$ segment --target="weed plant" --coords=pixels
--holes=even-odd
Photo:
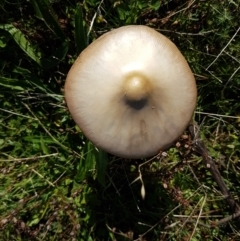
[[[231,219],[218,226],[213,224],[232,214],[217,185],[199,155],[193,151],[191,139],[187,132],[168,150],[160,156],[147,160],[128,160],[115,157],[96,149],[85,137],[73,121],[67,109],[64,99],[64,84],[68,71],[80,52],[89,44],[105,32],[118,27],[131,24],[140,24],[149,26],[168,36],[179,48],[189,63],[194,73],[198,88],[198,104],[193,118],[200,125],[201,137],[215,161],[232,195],[239,203],[240,187],[239,127],[240,119],[240,24],[239,20],[240,4],[238,0],[100,0],[85,0],[81,1],[69,0],[3,0],[0,6],[0,195],[0,240],[18,241],[33,240],[55,241],[72,240],[80,241],[135,240],[157,241],[164,240],[175,241],[220,240],[225,241],[240,240],[240,231],[236,221]],[[145,201],[140,195],[143,182],[146,192]]]

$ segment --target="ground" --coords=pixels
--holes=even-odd
[[[178,47],[187,60],[194,74],[198,89],[198,98],[196,110],[193,117],[193,124],[199,128],[200,138],[207,151],[207,156],[214,162],[235,204],[239,203],[240,184],[239,164],[240,82],[240,29],[239,25],[240,3],[236,0],[169,0],[130,0],[126,1],[102,0],[75,1],[51,0],[19,0],[3,1],[0,7],[0,98],[0,189],[0,240],[77,240],[81,241],[114,240],[149,240],[154,241],[167,240],[171,241],[188,240],[220,240],[225,241],[240,240],[238,220],[231,215],[235,212],[222,192],[204,155],[199,150],[189,129],[167,150],[153,158],[137,160],[122,159],[98,150],[86,139],[81,131],[74,123],[64,100],[64,85],[67,73],[80,52],[89,44],[104,33],[114,28],[131,24],[138,24],[150,26],[170,38]],[[143,186],[146,193],[144,201],[141,194]]]

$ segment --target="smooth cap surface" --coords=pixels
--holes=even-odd
[[[167,38],[151,28],[144,26],[126,26],[111,31],[103,35],[87,47],[80,55],[72,67],[68,74],[65,86],[65,95],[68,107],[75,121],[87,137],[97,146],[112,154],[122,157],[131,158],[142,158],[154,155],[170,146],[184,131],[191,119],[196,105],[197,92],[194,77],[185,59],[175,45]]]

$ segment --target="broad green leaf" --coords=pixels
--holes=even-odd
[[[39,217],[33,217],[35,218],[31,220],[28,225],[30,226],[30,227],[39,223],[40,219]],[[35,214],[35,216],[36,216],[36,215]]]
[[[1,29],[5,30],[10,33],[15,41],[24,52],[31,58],[40,65],[41,65],[40,61],[41,55],[41,53],[26,39],[24,35],[20,30],[16,28],[11,24],[2,24],[0,25],[0,29]]]
[[[50,2],[47,0],[31,0],[32,3],[34,7],[36,13],[39,18],[44,21],[47,26],[56,36],[64,41],[66,40],[66,37],[60,26],[55,13],[54,12],[53,8],[51,6]]]
[[[87,47],[88,43],[86,32],[86,28],[85,27],[84,22],[81,5],[79,4],[78,4],[75,11],[75,39],[76,43],[77,51],[78,54]]]
[[[157,0],[158,1],[152,1],[152,4],[151,2],[150,7],[156,11],[160,8],[161,4],[161,2]]]

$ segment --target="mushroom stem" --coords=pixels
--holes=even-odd
[[[124,84],[124,94],[126,103],[131,107],[135,109],[139,109],[143,108],[146,104],[148,100],[150,91],[150,84],[147,78],[143,75],[142,75],[134,73],[127,76],[123,84]]]
[[[127,99],[133,101],[140,101],[138,100],[146,99],[148,96],[148,86],[149,84],[146,78],[142,76],[132,76],[127,78],[125,83],[124,84],[125,90],[125,94]]]

